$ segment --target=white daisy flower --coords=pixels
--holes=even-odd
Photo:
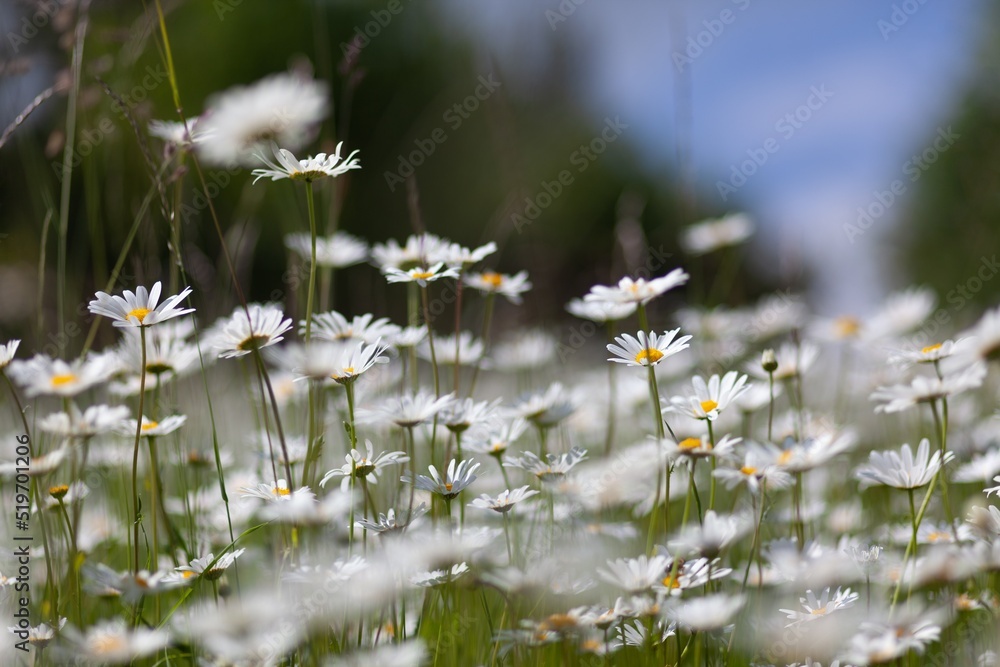
[[[726,434],[713,445],[706,434],[699,437],[688,437],[675,442],[667,437],[660,441],[661,451],[667,456],[668,460],[674,460],[678,458],[686,458],[693,459],[713,457],[722,458],[727,458],[733,455],[736,445],[742,442],[742,438]]]
[[[343,142],[339,142],[333,154],[320,153],[300,160],[290,151],[272,144],[271,149],[276,161],[270,160],[263,152],[256,155],[267,167],[254,169],[251,174],[255,177],[254,184],[262,178],[269,178],[273,181],[288,179],[296,181],[300,180],[309,183],[324,177],[336,177],[354,169],[361,169],[360,161],[355,157],[359,151],[355,150],[345,159],[341,161],[341,150]]]
[[[643,555],[634,558],[621,558],[611,561],[607,561],[607,567],[597,567],[597,573],[600,578],[627,593],[637,594],[647,592],[660,582],[670,567],[671,561],[667,556],[657,555],[650,558]]]
[[[344,349],[341,353],[339,359],[334,365],[330,373],[330,377],[340,384],[345,384],[353,381],[359,376],[369,370],[377,364],[385,364],[389,362],[388,358],[383,356],[387,348],[380,340],[373,344],[369,345],[363,342],[359,342],[357,347]]]
[[[497,415],[497,409],[502,399],[478,402],[471,398],[467,398],[454,402],[441,411],[439,419],[452,433],[464,433],[474,426],[482,424],[494,419]]]
[[[160,304],[161,283],[157,281],[149,292],[144,286],[137,287],[135,293],[126,289],[123,296],[111,295],[100,291],[96,293],[96,299],[89,303],[88,310],[95,314],[111,318],[115,327],[148,327],[169,319],[194,312],[194,309],[182,309],[177,306],[192,292],[190,287],[185,288],[180,294],[170,297]]]
[[[428,331],[426,326],[408,327],[401,328],[397,333],[387,337],[393,347],[397,349],[406,349],[416,347],[427,338]]]
[[[687,342],[693,337],[689,335],[673,340],[680,330],[679,328],[660,335],[650,332],[639,331],[636,338],[626,333],[613,339],[619,344],[607,344],[607,350],[616,356],[607,361],[633,366],[644,367],[655,366],[663,360],[688,348]]]
[[[226,570],[246,551],[242,548],[220,555],[217,560],[212,552],[203,557],[192,560],[188,565],[180,566],[175,569],[182,579],[200,576],[209,581],[214,581],[222,577]]]
[[[709,632],[721,629],[730,624],[733,618],[742,607],[746,598],[742,596],[731,597],[725,594],[713,594],[689,600],[665,609],[665,616],[679,625],[693,632]]]
[[[811,589],[806,591],[806,596],[799,599],[804,611],[784,609],[779,609],[780,612],[785,613],[791,622],[786,624],[786,628],[803,623],[817,620],[840,610],[852,607],[859,598],[859,594],[849,588],[842,590],[839,586],[831,596],[831,587],[826,587],[818,598]]]
[[[559,349],[559,343],[552,335],[540,330],[520,331],[514,338],[503,341],[497,344],[492,354],[497,369],[504,371],[530,370],[546,366],[558,359]]]
[[[253,167],[260,163],[253,154],[263,150],[273,142],[295,151],[305,145],[328,112],[328,92],[325,83],[309,80],[290,73],[282,73],[269,76],[249,86],[232,88],[209,99],[207,110],[198,123],[198,131],[205,136],[197,145],[199,153],[207,163],[227,167],[235,165]]]
[[[768,490],[785,488],[792,483],[792,476],[777,466],[773,451],[758,443],[752,442],[748,444],[741,468],[717,468],[712,474],[723,482],[728,489],[734,488],[740,484],[746,484],[752,494],[759,494],[761,489]]]
[[[213,341],[213,346],[221,358],[233,358],[249,354],[255,349],[261,349],[280,342],[292,326],[292,319],[284,317],[282,310],[275,305],[263,304],[249,304],[246,311],[241,307],[237,307],[229,318],[218,323],[210,337]]]
[[[96,355],[90,354],[83,360],[78,359],[69,363],[43,355],[37,355],[26,361],[15,360],[10,364],[9,371],[11,378],[24,388],[27,396],[50,395],[69,397],[75,396],[107,380],[115,368],[106,355]]]
[[[339,231],[328,237],[317,237],[316,242],[316,261],[318,266],[339,269],[354,265],[365,261],[368,257],[368,244],[360,238],[344,232]],[[306,262],[311,261],[311,236],[307,233],[295,233],[285,236],[285,245]]]
[[[187,415],[171,415],[159,421],[149,419],[142,415],[141,426],[139,426],[140,434],[145,437],[159,437],[167,435],[177,430],[186,422]],[[130,436],[134,436],[137,426],[137,420],[131,419],[123,422],[120,426],[118,430],[121,435]]]
[[[399,644],[385,645],[377,647],[373,650],[356,652],[345,657],[340,657],[328,663],[328,667],[419,667],[424,664],[427,658],[427,651],[422,641],[414,640]]]
[[[600,301],[614,303],[625,303],[644,304],[672,289],[686,283],[690,276],[678,267],[666,275],[649,281],[642,278],[635,280],[629,277],[622,278],[616,286],[594,286],[584,298],[585,301]]]
[[[21,341],[18,339],[14,339],[0,346],[0,370],[6,368],[14,358],[18,347]]]
[[[20,466],[12,460],[0,462],[0,477],[7,478],[13,478],[20,472],[25,472],[28,476],[38,477],[43,476],[57,469],[65,461],[70,449],[64,445],[43,455],[29,458],[28,466]],[[27,467],[28,471],[18,471],[22,467]]]
[[[579,405],[579,399],[574,393],[567,391],[561,383],[557,382],[551,385],[545,391],[522,395],[511,409],[512,415],[524,418],[542,427],[549,427],[553,426],[575,412]]]
[[[444,252],[447,242],[432,234],[411,235],[403,246],[393,239],[383,244],[375,244],[372,248],[372,259],[384,274],[390,269],[405,269],[438,263],[429,259],[438,256]]]
[[[570,451],[560,454],[547,454],[545,462],[532,452],[525,452],[519,457],[504,457],[503,462],[504,467],[519,468],[534,475],[542,482],[550,482],[557,481],[563,477],[575,466],[587,457],[587,451],[574,446]]]
[[[428,267],[418,266],[405,270],[389,267],[383,271],[387,281],[390,283],[415,282],[422,287],[426,287],[428,282],[432,282],[444,278],[457,278],[459,274],[457,269],[449,267],[447,269],[442,261]]]
[[[690,554],[698,554],[707,558],[714,558],[718,555],[733,542],[742,538],[752,530],[753,524],[747,518],[735,515],[720,515],[710,509],[705,514],[702,524],[690,523],[679,533],[677,537],[669,542],[669,547],[677,553]]]
[[[129,409],[124,406],[93,405],[87,408],[81,413],[74,403],[70,403],[68,412],[55,413],[48,415],[39,422],[39,428],[43,431],[64,437],[88,438],[115,430],[129,415]]]
[[[178,147],[189,147],[205,139],[205,133],[201,131],[198,125],[200,117],[187,118],[187,123],[176,121],[151,120],[148,125],[148,131],[151,136],[156,137],[171,145]]]
[[[775,359],[778,365],[772,373],[775,382],[791,379],[805,375],[815,362],[819,354],[819,347],[805,340],[798,345],[788,342],[783,343],[774,353]],[[745,368],[749,374],[759,379],[768,380],[769,376],[759,363],[749,363]]]
[[[481,273],[473,273],[464,277],[464,281],[468,286],[485,294],[499,294],[506,297],[511,303],[518,304],[522,302],[521,295],[532,288],[532,284],[528,279],[527,271],[521,271],[513,275],[509,275],[488,271]]]
[[[566,310],[571,314],[579,318],[601,323],[618,321],[631,315],[636,311],[638,303],[634,302],[617,303],[613,302],[578,299],[572,299],[566,306]]]
[[[497,244],[491,241],[484,245],[473,249],[467,248],[456,243],[449,243],[433,249],[432,256],[428,259],[432,262],[443,262],[449,266],[463,270],[481,261],[497,251]]]
[[[721,248],[740,244],[752,235],[754,231],[753,221],[745,213],[733,213],[720,218],[707,220],[696,223],[684,229],[681,236],[680,242],[685,251],[693,255],[703,255]]]
[[[252,487],[240,487],[241,496],[245,498],[256,498],[270,502],[287,502],[291,501],[293,493],[289,488],[286,479],[280,479],[272,483],[259,483]],[[296,493],[304,492],[308,495],[313,495],[311,491],[307,487],[303,487],[293,492]]]
[[[975,363],[964,370],[944,377],[917,376],[908,384],[900,384],[880,387],[869,396],[871,400],[881,402],[874,411],[889,413],[902,411],[922,403],[928,403],[979,387],[986,376],[986,366],[982,363]]]
[[[416,488],[438,494],[448,500],[454,499],[466,488],[477,479],[475,472],[481,464],[471,460],[458,461],[453,459],[449,462],[445,476],[441,476],[435,466],[429,465],[430,477],[423,475],[417,476],[415,483],[409,474],[400,477],[404,483],[414,483]]]
[[[342,466],[328,471],[320,481],[320,486],[324,488],[329,480],[338,477],[343,477],[342,490],[349,487],[351,475],[359,479],[364,478],[371,484],[377,484],[381,470],[391,465],[398,465],[409,461],[410,457],[404,451],[381,452],[376,455],[371,440],[365,440],[365,454],[354,448],[345,458],[346,463]]]
[[[692,377],[692,384],[695,394],[682,397],[677,396],[669,398],[670,404],[665,406],[662,411],[681,414],[697,419],[714,421],[727,406],[750,388],[746,386],[747,376],[741,375],[736,371],[730,371],[720,378],[718,375],[711,376],[707,382],[700,376]]]
[[[528,425],[527,421],[521,418],[517,418],[507,422],[493,425],[489,428],[481,431],[477,430],[465,445],[466,449],[476,453],[487,454],[499,458],[507,451],[511,444],[517,441],[527,429]]]
[[[61,617],[59,620],[55,629],[45,623],[25,629],[15,626],[8,627],[8,631],[27,641],[29,645],[40,651],[47,648],[58,632],[63,629],[67,621],[66,617]]]
[[[928,644],[939,641],[941,628],[935,621],[918,619],[911,622],[900,623],[867,621],[862,624],[858,633],[853,637],[842,657],[844,662],[854,665],[873,665],[889,663],[913,650],[922,655]]]
[[[514,505],[540,492],[536,490],[529,490],[530,486],[524,486],[513,490],[505,490],[494,498],[487,494],[481,494],[479,498],[473,500],[470,504],[470,506],[482,509],[492,510],[499,513],[504,514],[513,509]]]
[[[404,394],[400,396],[388,398],[380,405],[374,408],[357,410],[356,419],[359,423],[391,423],[404,428],[411,428],[430,421],[455,399],[452,393],[436,398],[432,392],[422,389],[416,394]]]
[[[949,339],[942,342],[932,344],[916,349],[902,349],[892,352],[888,358],[888,363],[904,368],[917,364],[937,363],[960,352],[972,342],[972,338],[961,338],[956,340]]]
[[[482,360],[485,352],[485,345],[483,341],[477,338],[469,331],[461,331],[458,336],[457,345],[455,336],[453,335],[435,337],[434,349],[437,362],[441,364],[453,365],[457,362],[461,365],[473,365]],[[430,346],[429,341],[425,340],[417,348],[418,356],[422,359],[431,361]]]
[[[97,664],[128,664],[139,658],[155,653],[169,645],[169,635],[164,631],[156,629],[152,630],[141,626],[134,629],[129,628],[123,620],[101,621],[88,628],[84,634],[71,627],[66,628],[63,634],[72,646],[76,655],[89,662]]]
[[[903,444],[900,451],[870,452],[869,465],[859,466],[855,476],[861,480],[863,488],[877,484],[881,484],[900,489],[915,489],[929,483],[943,465],[954,459],[954,452],[948,452],[943,458],[939,450],[931,454],[929,441],[925,438],[920,441],[915,458],[909,444]]]

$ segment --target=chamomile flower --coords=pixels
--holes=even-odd
[[[84,635],[70,626],[62,632],[74,649],[75,654],[87,661],[96,664],[128,664],[139,658],[155,653],[169,645],[169,636],[165,631],[141,627],[130,629],[123,620],[99,622],[88,628]]]
[[[148,125],[149,135],[162,140],[168,144],[178,147],[189,147],[203,140],[205,136],[198,126],[199,117],[187,118],[186,123],[177,121],[171,121],[151,120]]]
[[[468,248],[456,243],[443,244],[439,247],[433,249],[433,252],[429,259],[433,262],[440,261],[451,267],[463,270],[481,261],[498,250],[496,243],[491,241],[484,245],[473,249]]]
[[[27,396],[52,395],[63,397],[75,396],[107,380],[115,368],[106,356],[92,354],[82,360],[78,359],[70,363],[43,355],[37,355],[26,361],[16,360],[10,364],[9,371],[11,378],[24,388]]]
[[[679,458],[697,459],[710,457],[725,458],[732,456],[736,445],[742,442],[742,438],[734,437],[726,434],[713,446],[708,436],[682,438],[676,442],[667,438],[660,441],[661,449],[670,461]]]
[[[758,494],[761,489],[768,490],[784,488],[790,485],[792,481],[792,476],[777,465],[772,451],[757,443],[749,443],[740,468],[718,468],[711,473],[723,482],[728,489],[734,488],[740,484],[746,484],[751,493]]]
[[[291,500],[292,492],[289,488],[286,479],[280,479],[272,483],[259,483],[252,487],[241,487],[241,496],[247,498],[256,498],[270,502],[287,502]],[[308,491],[307,486],[294,492],[297,493],[304,490]]]
[[[908,384],[900,384],[880,387],[870,395],[871,400],[881,403],[875,408],[876,412],[892,413],[902,411],[922,403],[931,403],[940,399],[961,393],[980,386],[986,375],[986,366],[982,363],[976,363],[959,372],[941,377],[917,376]]]
[[[318,266],[339,269],[354,265],[365,261],[368,257],[368,244],[358,237],[339,231],[328,237],[317,237],[316,242],[316,262]],[[307,233],[293,233],[285,237],[285,246],[294,252],[304,261],[311,261],[311,236]]]
[[[499,513],[504,514],[513,509],[514,505],[534,495],[541,493],[537,490],[529,490],[530,486],[525,486],[512,490],[504,490],[495,498],[487,494],[481,494],[479,498],[473,500],[470,504],[470,506],[482,509],[492,510]]]
[[[681,238],[681,245],[688,253],[696,256],[706,254],[721,248],[740,244],[753,234],[754,226],[748,215],[741,213],[733,213],[717,219],[706,220],[692,225],[683,230]]]
[[[752,522],[743,517],[735,515],[721,515],[710,509],[705,514],[702,524],[692,523],[687,525],[674,540],[670,540],[669,547],[677,553],[688,554],[698,554],[707,558],[715,558],[733,542],[743,537],[752,530]]]
[[[21,341],[18,339],[14,339],[0,346],[0,370],[6,368],[14,358],[18,347]]]
[[[907,348],[894,351],[888,358],[889,363],[905,368],[915,364],[932,364],[937,363],[958,353],[972,342],[972,338],[963,338],[955,340],[948,339],[940,343],[934,343],[918,348]]]
[[[55,413],[48,415],[39,422],[39,428],[43,431],[64,437],[88,438],[115,430],[129,415],[129,409],[124,406],[93,405],[81,412],[74,403],[70,403],[68,412]]]
[[[558,454],[547,454],[545,462],[532,452],[525,452],[519,457],[506,457],[503,461],[503,467],[519,468],[533,475],[543,482],[552,482],[557,481],[563,477],[574,467],[587,456],[586,450],[574,446],[569,452]]]
[[[236,308],[230,318],[219,323],[211,337],[219,356],[223,358],[233,358],[249,354],[256,349],[262,349],[282,341],[284,336],[292,327],[292,319],[284,317],[283,311],[273,305],[249,304],[246,311],[240,307]]]
[[[221,555],[216,559],[212,552],[203,557],[192,560],[188,565],[178,567],[175,571],[179,573],[182,579],[199,576],[209,581],[219,580],[225,572],[245,551],[243,548]]]
[[[779,609],[791,622],[787,623],[785,627],[791,627],[802,623],[814,621],[827,616],[840,610],[852,607],[859,600],[859,594],[848,588],[843,590],[839,587],[831,594],[831,587],[826,587],[818,597],[812,590],[806,590],[806,596],[799,599],[804,611],[784,609]]]
[[[372,248],[372,259],[384,274],[390,269],[408,269],[429,264],[434,264],[442,260],[433,261],[429,258],[437,258],[448,243],[431,233],[410,236],[402,247],[394,238],[383,244],[375,244]]]
[[[346,490],[349,486],[351,477],[363,479],[372,484],[377,484],[380,472],[385,468],[391,465],[398,465],[409,461],[410,457],[403,451],[381,452],[376,455],[371,440],[365,440],[365,453],[353,448],[345,458],[346,463],[342,466],[328,471],[320,481],[320,486],[324,488],[329,480],[339,477],[343,477],[342,489]]]
[[[439,419],[452,433],[464,433],[474,426],[483,424],[497,417],[498,407],[502,399],[491,401],[476,402],[471,398],[466,398],[452,403],[440,413]]]
[[[209,100],[207,109],[198,124],[199,133],[204,133],[204,139],[197,144],[198,151],[208,163],[226,167],[237,165],[247,167],[257,166],[259,162],[254,156],[272,142],[295,151],[305,145],[328,112],[328,93],[326,84],[289,73],[283,73],[269,76],[249,86],[232,88],[214,96]]]
[[[597,573],[600,578],[627,593],[634,594],[647,592],[660,583],[671,564],[670,558],[663,555],[658,555],[651,557],[642,555],[635,558],[621,558],[611,561],[607,561],[606,567],[597,567]]]
[[[458,271],[454,268],[445,268],[443,261],[427,267],[416,266],[406,270],[390,267],[383,271],[387,281],[391,283],[402,283],[415,282],[422,287],[426,287],[428,283],[444,278],[458,278]]]
[[[949,452],[942,457],[941,452],[936,450],[931,455],[929,441],[925,438],[920,441],[915,457],[909,444],[903,444],[900,451],[871,452],[868,464],[858,468],[856,474],[864,487],[880,484],[900,489],[915,489],[929,483],[943,465],[954,459],[954,452]]]
[[[517,418],[510,421],[493,425],[486,429],[474,433],[464,447],[469,450],[476,453],[487,454],[499,458],[508,450],[510,446],[520,438],[527,429],[528,425],[527,421],[521,418]]]
[[[594,286],[584,298],[585,301],[599,301],[619,304],[630,303],[643,305],[666,292],[687,282],[690,276],[678,267],[664,276],[648,281],[643,278],[634,280],[629,277],[622,278],[616,286]]]
[[[314,315],[312,322],[312,335],[314,339],[338,342],[348,342],[352,339],[372,343],[381,338],[387,338],[399,332],[399,327],[390,323],[388,318],[376,318],[370,313],[354,316],[351,320],[335,310],[328,312]],[[299,324],[299,332],[304,334],[306,323],[303,319]]]
[[[731,370],[723,376],[714,375],[710,377],[707,383],[701,376],[696,376],[691,380],[695,394],[682,397],[676,396],[670,398],[670,404],[664,407],[663,411],[681,414],[697,419],[714,421],[719,415],[731,403],[749,388],[746,384],[747,376]]]
[[[616,356],[608,359],[610,361],[631,366],[645,367],[654,366],[667,358],[688,348],[687,342],[691,339],[690,335],[674,339],[680,330],[679,328],[660,335],[650,332],[639,331],[636,337],[626,334],[614,338],[617,344],[607,344],[607,350]]]
[[[632,315],[637,309],[637,302],[626,302],[620,303],[579,299],[572,299],[566,306],[567,311],[578,318],[590,320],[594,322],[603,323],[618,321]]]
[[[89,311],[95,314],[111,318],[115,327],[148,327],[169,319],[194,312],[194,309],[184,309],[177,307],[192,291],[190,287],[186,288],[180,293],[160,303],[161,283],[157,281],[149,292],[144,286],[137,287],[135,292],[126,290],[122,296],[110,295],[104,292],[96,292],[96,299],[90,302],[88,306]]]
[[[665,617],[690,631],[697,632],[709,632],[721,629],[729,625],[736,614],[742,607],[745,601],[743,596],[730,597],[724,594],[715,594],[691,599],[666,609]]]
[[[917,619],[911,622],[902,623],[880,622],[864,622],[858,633],[853,637],[842,657],[845,662],[854,665],[876,665],[889,663],[913,650],[922,654],[928,644],[938,641],[940,637],[941,627],[933,621]]]
[[[463,279],[466,285],[485,294],[498,294],[504,296],[512,303],[520,304],[522,300],[520,295],[532,288],[532,284],[528,279],[527,271],[521,271],[513,275],[509,275],[488,271],[486,272],[469,274]]]
[[[55,629],[44,623],[26,629],[15,626],[10,626],[7,630],[21,638],[25,638],[29,645],[39,651],[47,648],[58,632],[63,629],[67,621],[66,617],[60,617]]]
[[[436,359],[439,364],[458,365],[472,365],[482,361],[485,353],[485,345],[483,341],[474,337],[470,331],[462,331],[458,333],[457,345],[455,335],[435,337],[434,346]],[[431,357],[429,340],[425,340],[417,346],[418,357],[430,361]],[[479,365],[484,366],[485,360]]]
[[[373,344],[369,345],[364,342],[359,342],[357,346],[342,350],[338,361],[334,363],[329,376],[340,384],[346,384],[353,381],[362,374],[368,371],[377,364],[386,364],[389,360],[384,354],[387,348],[380,339]]]
[[[143,415],[141,426],[139,426],[140,434],[144,437],[159,437],[167,435],[177,430],[187,421],[187,415],[172,415],[158,421],[149,419]],[[121,435],[134,436],[137,425],[135,418],[122,423],[118,430]]]
[[[522,395],[511,409],[512,415],[524,418],[541,427],[552,427],[576,411],[579,405],[579,399],[575,393],[566,390],[561,383],[557,382],[550,385],[545,391]]]
[[[361,409],[357,411],[356,418],[359,423],[391,423],[404,428],[411,428],[430,421],[454,400],[453,393],[436,398],[432,392],[422,389],[417,394],[404,394],[400,396],[388,398],[380,405],[373,408]]]
[[[285,179],[305,181],[309,183],[323,177],[336,177],[354,169],[361,169],[360,161],[355,157],[359,151],[355,150],[345,159],[341,160],[341,150],[343,142],[339,142],[333,154],[322,153],[299,160],[291,151],[272,145],[271,150],[274,156],[274,162],[262,153],[257,154],[258,159],[265,164],[267,168],[259,168],[252,171],[255,183],[262,178],[269,178],[273,181]]]
[[[419,475],[415,481],[408,475],[404,475],[401,479],[404,483],[412,483],[419,489],[439,494],[447,500],[451,500],[458,496],[461,492],[477,479],[475,472],[480,464],[471,460],[457,461],[453,459],[449,462],[446,474],[442,477],[434,465],[428,467],[431,476]]]

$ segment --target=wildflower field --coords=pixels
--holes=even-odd
[[[136,39],[150,70],[89,69],[88,2],[75,3],[62,25],[68,78],[34,100],[0,139],[0,151],[20,150],[28,172],[44,183],[29,247],[36,248],[38,304],[27,323],[0,341],[0,509],[0,623],[10,631],[0,645],[0,665],[394,666],[639,665],[995,665],[1000,604],[1000,367],[1000,308],[946,310],[930,288],[915,286],[891,293],[871,316],[820,317],[790,285],[761,291],[741,273],[740,254],[759,226],[745,213],[690,220],[673,231],[674,254],[638,235],[632,261],[554,308],[534,296],[558,292],[530,272],[508,235],[533,225],[530,207],[502,218],[506,231],[491,239],[486,222],[462,226],[463,244],[444,237],[412,153],[402,155],[377,191],[351,188],[367,162],[344,128],[364,72],[364,29],[333,56],[337,72],[297,65],[250,82],[217,80],[202,109],[188,103],[176,45],[197,48],[171,25],[173,3],[151,1]],[[56,97],[66,101],[52,172],[30,166],[27,119]],[[374,236],[364,208],[391,194],[399,206],[388,237]],[[96,98],[115,111],[114,132],[81,124]],[[112,136],[129,160],[78,150]],[[135,104],[144,76],[159,80],[155,106]],[[551,202],[574,182],[557,171],[542,187]],[[499,85],[481,75],[466,99],[485,101]],[[414,143],[423,162],[446,140],[431,135]],[[259,236],[245,222],[254,215],[281,221]],[[443,115],[445,124],[473,113],[467,100]],[[611,146],[621,126],[611,120],[595,136]],[[255,264],[255,253],[282,258],[278,267]],[[222,21],[240,2],[213,4]],[[587,167],[589,143],[568,160]],[[609,264],[618,248],[591,248]],[[547,239],[524,242],[545,256]]]

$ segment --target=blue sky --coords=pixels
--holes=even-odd
[[[509,74],[519,76],[526,90],[552,39],[566,40],[575,50],[573,87],[597,125],[605,116],[617,114],[632,124],[627,136],[653,173],[669,174],[675,163],[675,63],[671,56],[706,29],[705,20],[730,19],[717,35],[702,34],[703,51],[684,67],[691,79],[691,154],[702,203],[747,209],[762,223],[754,248],[760,269],[790,274],[806,263],[817,277],[813,299],[822,311],[864,313],[899,281],[886,266],[887,230],[902,224],[905,206],[895,204],[862,235],[850,238],[844,227],[857,221],[857,207],[867,206],[896,179],[906,180],[908,192],[919,186],[902,173],[909,156],[929,146],[939,128],[946,128],[968,85],[979,46],[985,4],[980,0],[839,1],[763,0],[634,0],[562,2],[563,8],[576,7],[562,22],[545,10],[558,10],[560,1],[513,0],[495,4],[445,0],[453,20],[483,43]],[[720,200],[715,184],[730,178],[731,167],[748,159],[747,150],[759,150],[772,137],[779,147],[727,203]],[[776,130],[775,123],[807,101],[814,86],[832,92],[791,135]]]

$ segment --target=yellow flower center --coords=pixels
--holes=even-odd
[[[482,281],[493,288],[499,288],[503,281],[503,275],[493,272],[486,272],[481,275]]]
[[[595,639],[586,639],[581,644],[581,649],[585,651],[591,651],[593,652],[601,650],[603,644],[599,641]]]
[[[788,450],[781,453],[778,458],[778,463],[783,465],[788,463],[793,457],[793,450]]]
[[[434,272],[420,271],[415,271],[411,273],[411,277],[419,280],[423,280],[431,278],[434,276]]]
[[[699,448],[702,444],[701,439],[692,437],[684,439],[677,444],[679,449],[687,451]]]
[[[49,487],[48,491],[51,496],[57,499],[61,499],[63,497],[67,494],[69,489],[68,485],[57,485]]]
[[[355,368],[353,366],[349,366],[342,369],[342,374],[352,374],[355,372]]]
[[[706,413],[710,412],[718,407],[717,402],[711,400],[701,401],[700,405],[701,409]]]
[[[857,335],[860,330],[860,323],[856,318],[849,316],[842,316],[836,320],[834,327],[837,335],[841,338],[849,338]]]
[[[157,428],[160,424],[156,421],[149,421],[141,425],[141,431],[148,431]]]
[[[184,579],[188,579],[193,577],[197,574],[193,571],[187,570],[189,571],[183,571],[182,574],[182,578]]]
[[[253,334],[239,343],[236,347],[242,351],[251,351],[262,346],[270,340],[270,336],[262,334]]]
[[[130,319],[134,317],[142,324],[146,316],[152,311],[146,308],[137,308],[132,310],[127,314],[126,318]]]
[[[96,655],[109,655],[121,651],[126,648],[125,642],[121,637],[113,635],[102,635],[91,640],[91,647]]]
[[[820,615],[825,615],[827,612],[827,607],[825,606],[811,611],[810,610],[810,614],[813,615],[819,616]]]
[[[551,615],[541,623],[540,627],[544,630],[551,631],[560,631],[575,627],[578,624],[575,618],[567,614],[556,613]]]
[[[757,472],[757,468],[753,466],[744,465],[746,466],[741,467],[740,472],[746,475],[755,475]]]
[[[56,375],[51,378],[51,384],[56,387],[65,385],[76,381],[77,377],[71,373]]]
[[[942,344],[938,343],[936,344],[930,345],[922,348],[921,351],[922,354],[926,355],[937,350],[941,349]]]
[[[286,496],[290,495],[290,490],[285,487],[276,487],[272,489],[272,493],[278,496]]]
[[[449,492],[451,492],[453,488],[453,483],[445,483],[444,485],[446,490]]]
[[[646,362],[650,365],[654,364],[664,357],[663,353],[659,350],[654,348],[647,348],[640,351],[635,357],[635,361],[640,364]]]
[[[951,541],[952,536],[949,532],[936,531],[932,531],[927,537],[928,542],[933,543]]]
[[[677,589],[681,587],[681,585],[678,578],[673,577],[669,574],[662,580],[662,584],[666,587],[670,589]]]

